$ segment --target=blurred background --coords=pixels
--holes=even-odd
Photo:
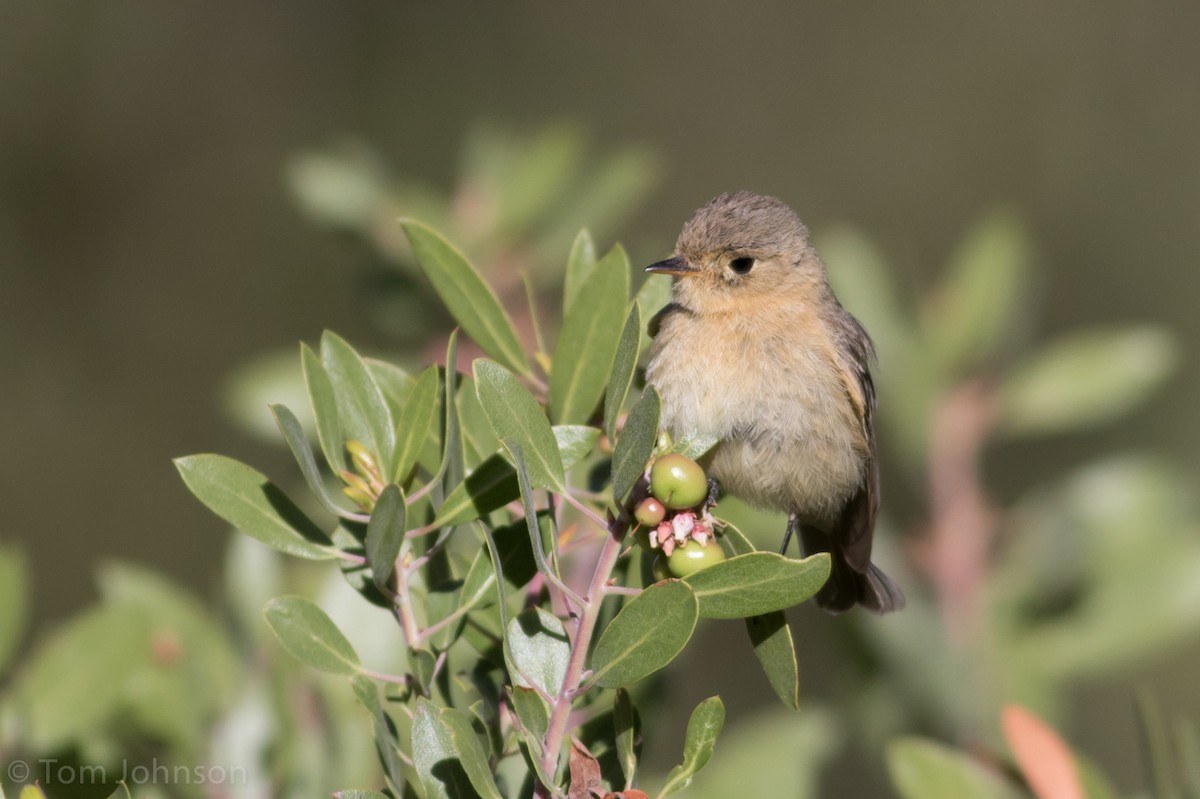
[[[273,475],[293,475],[289,457],[244,411],[272,400],[261,375],[294,363],[295,343],[334,328],[363,350],[414,364],[438,347],[450,325],[394,264],[404,258],[388,220],[405,213],[429,220],[488,264],[501,293],[520,287],[503,265],[517,248],[540,289],[552,289],[577,226],[588,224],[602,252],[621,240],[635,266],[665,257],[684,218],[717,192],[745,188],[782,197],[827,241],[867,241],[883,257],[898,303],[921,314],[969,232],[1000,208],[1020,231],[1028,265],[1010,312],[1014,351],[1080,328],[1150,326],[1171,341],[1165,372],[1133,413],[1041,437],[1015,437],[987,450],[981,466],[990,501],[1008,507],[1081,464],[1126,451],[1157,458],[1180,506],[1187,547],[1196,544],[1200,314],[1200,144],[1198,5],[1057,4],[871,6],[762,3],[737,9],[712,2],[602,5],[329,3],[71,4],[10,0],[0,7],[0,425],[7,455],[0,464],[5,509],[0,541],[23,548],[31,574],[32,622],[22,633],[22,651],[96,598],[97,564],[114,559],[148,566],[218,605],[227,531],[185,491],[169,459],[200,450],[234,454]],[[1189,611],[1160,639],[1095,675],[1082,668],[1055,685],[1053,706],[1061,729],[1126,791],[1144,784],[1131,686],[1149,682],[1173,714],[1200,719],[1198,616]],[[826,706],[849,689],[841,676],[845,622],[806,610],[797,615],[807,698]],[[904,488],[883,499],[896,531],[923,517],[922,470],[885,438],[886,482]],[[488,187],[525,184],[503,171],[538,170],[578,204],[559,213],[504,211],[522,199],[487,194]],[[854,735],[821,777],[825,795],[873,795],[881,767],[858,768],[869,735]],[[1133,593],[1125,604],[1147,619],[1168,612]],[[919,712],[909,731],[947,726]],[[898,385],[908,376],[884,360],[879,367]],[[719,628],[704,639],[719,651]]]

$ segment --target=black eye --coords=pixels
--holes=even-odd
[[[739,257],[734,259],[730,263],[730,269],[737,274],[742,275],[749,273],[755,264],[755,259],[750,257]]]

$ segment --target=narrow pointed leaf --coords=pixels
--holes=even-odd
[[[627,301],[629,276],[628,260],[619,246],[597,265],[581,290],[584,301],[573,304],[565,318],[554,353],[549,388],[550,410],[556,422],[564,424],[582,424],[589,420],[605,390],[605,386],[622,333],[624,310]]]
[[[894,741],[887,747],[887,764],[892,783],[902,799],[1006,799],[1020,799],[1023,795],[996,774],[988,770],[967,755],[935,742],[913,737],[904,737]]]
[[[801,560],[793,560],[772,552],[755,552],[728,559],[690,575],[685,580],[693,589],[699,604],[701,616],[707,618],[744,618],[787,609],[807,600],[823,586],[829,575],[830,563],[828,553],[818,553]]]
[[[1058,734],[1044,722],[1019,705],[1008,705],[1002,710],[1001,723],[1005,738],[1026,782],[1038,799],[1086,799],[1080,772],[1074,754]]]
[[[333,558],[337,555],[325,535],[283,493],[256,470],[231,458],[212,454],[201,454],[176,459],[175,464],[189,490],[206,506],[224,520],[244,533],[288,554],[303,558],[318,560]]]
[[[457,398],[459,387],[459,376],[457,367],[458,333],[457,328],[449,337],[447,345],[446,363],[443,381],[444,387],[442,399],[443,407],[442,458],[439,466],[438,477],[442,482],[444,490],[448,492],[465,478],[465,456]]]
[[[538,742],[544,739],[549,723],[549,708],[539,694],[533,688],[517,687],[509,689],[510,704],[528,738]]]
[[[565,476],[557,441],[549,423],[537,402],[509,370],[494,362],[481,359],[474,362],[474,375],[478,397],[499,440],[511,439],[519,443],[525,455],[532,484],[538,488],[548,488],[561,493],[565,490]]]
[[[799,709],[799,668],[793,638],[784,613],[779,611],[745,618],[745,623],[756,656],[772,688],[782,703],[790,709]]]
[[[1001,423],[1008,433],[1027,435],[1080,429],[1110,421],[1132,410],[1171,374],[1179,360],[1177,343],[1161,329],[1145,327],[1116,330],[1099,330],[1073,334],[1050,344],[1009,374],[1001,390]]]
[[[654,387],[647,387],[638,402],[631,411],[614,449],[612,464],[612,483],[614,500],[621,504],[644,472],[657,441],[661,408],[661,400]]]
[[[530,367],[510,319],[490,288],[463,254],[432,228],[410,219],[400,221],[420,266],[447,308],[464,331],[488,354],[512,370],[526,375],[530,373]]]
[[[352,687],[359,703],[371,714],[376,748],[380,761],[396,795],[400,796],[405,782],[403,764],[399,757],[397,737],[393,724],[382,708],[375,683],[363,675],[359,674],[351,678]]]
[[[432,366],[424,371],[409,395],[400,414],[396,432],[396,445],[395,468],[392,474],[396,481],[403,481],[415,465],[429,435],[429,429],[433,424],[438,405],[439,371],[436,366]]]
[[[353,675],[359,671],[360,665],[358,657],[350,643],[322,609],[308,600],[298,596],[285,596],[272,599],[264,609],[266,621],[284,648],[300,661],[319,670],[336,674]]]
[[[426,699],[418,697],[411,734],[413,763],[424,789],[425,799],[477,799],[477,794],[458,754],[452,731],[442,718],[439,708]]]
[[[592,681],[603,687],[614,688],[631,684],[666,666],[680,653],[692,635],[699,616],[699,607],[695,596],[688,584],[675,580],[668,580],[651,586],[631,600],[604,630],[592,656]]]
[[[606,391],[604,409],[604,430],[610,440],[616,441],[616,426],[634,376],[640,352],[641,332],[641,313],[639,303],[635,300],[631,306],[619,339]]]
[[[569,312],[581,288],[590,276],[595,268],[597,259],[594,242],[588,230],[583,228],[579,233],[574,241],[569,254],[565,273],[563,309],[565,313]]]
[[[333,795],[335,799],[388,799],[387,795],[377,791],[361,789],[345,789],[347,790],[334,791]]]
[[[487,756],[466,715],[461,711],[451,708],[441,710],[441,720],[451,731],[451,740],[460,762],[468,777],[477,797],[484,799],[503,799],[491,771]]]
[[[513,618],[508,627],[507,635],[513,664],[518,671],[511,675],[514,685],[524,687],[536,687],[549,696],[557,696],[562,687],[570,652],[570,644],[560,619],[540,608],[530,608]]]
[[[627,788],[635,783],[642,742],[642,735],[639,715],[631,700],[628,692],[623,689],[617,689],[615,693],[613,717],[617,757]]]
[[[710,760],[716,741],[724,722],[725,714],[723,704],[719,697],[714,696],[702,701],[694,710],[688,724],[684,747],[684,761],[669,773],[666,783],[657,796],[661,798],[687,787],[695,776]]]
[[[600,430],[594,427],[579,425],[556,425],[552,428],[559,450],[560,456],[564,469],[569,469],[592,452],[600,436]]]
[[[384,474],[391,474],[395,451],[395,422],[383,393],[362,357],[343,339],[330,331],[324,331],[321,340],[321,356],[323,365],[335,389],[339,418],[343,432],[350,438],[362,441],[378,459]]]
[[[644,322],[644,326],[641,332],[640,347],[642,351],[646,351],[652,337],[650,327],[656,316],[670,301],[672,289],[672,278],[665,275],[655,275],[651,274],[642,284],[636,294],[635,298],[640,307]]]
[[[501,553],[503,572],[508,590],[519,590],[527,585],[537,573],[537,566],[531,548],[531,543],[525,520],[521,520],[493,530],[494,539]],[[483,607],[488,606],[496,601],[496,592],[494,587],[496,576],[489,553],[485,546],[476,555],[463,581],[461,594],[462,604]],[[539,527],[549,528],[547,513],[539,515]]]
[[[318,355],[305,344],[301,344],[301,353],[303,372],[314,415],[320,445],[331,470],[338,472],[346,469],[346,460],[343,450],[344,440],[338,415],[336,396],[332,383]]]
[[[390,362],[368,357],[364,360],[371,374],[382,393],[394,418],[399,419],[404,405],[416,385],[417,380],[400,367]]]
[[[325,509],[341,518],[353,518],[356,513],[343,507],[330,491],[322,476],[299,421],[291,410],[283,405],[274,404],[269,407],[289,447],[299,466],[306,483]]]
[[[367,527],[365,543],[367,561],[372,573],[372,578],[376,586],[381,589],[386,586],[395,566],[395,562],[403,542],[406,524],[406,505],[402,491],[394,484],[388,484],[381,493],[372,512]]]
[[[674,442],[669,451],[679,453],[692,460],[698,460],[716,445],[720,441],[717,436],[703,434],[695,432],[690,432]]]
[[[529,533],[533,554],[539,571],[554,578],[557,574],[546,559],[537,512],[533,502],[533,490],[522,448],[518,443],[510,439],[505,439],[503,443],[515,463],[526,525]]]

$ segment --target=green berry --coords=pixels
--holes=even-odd
[[[684,509],[699,505],[707,496],[707,480],[703,469],[694,461],[678,453],[672,453],[659,458],[655,462],[651,470],[650,481],[652,494],[669,509]]]
[[[659,581],[669,579],[674,576],[669,567],[666,559],[661,553],[655,557],[651,567],[651,573],[655,581]]]
[[[690,540],[681,546],[676,547],[667,560],[667,566],[671,574],[677,577],[685,577],[724,560],[726,556],[719,544],[712,541],[703,545],[694,540]]]

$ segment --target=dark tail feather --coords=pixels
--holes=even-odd
[[[852,609],[856,605],[861,605],[867,610],[880,614],[903,609],[906,600],[895,583],[874,564],[868,563],[866,572],[857,571],[827,535],[809,526],[803,526],[800,531],[805,553],[810,554],[823,551],[831,554],[831,571],[829,579],[815,596],[818,607],[837,613]]]

